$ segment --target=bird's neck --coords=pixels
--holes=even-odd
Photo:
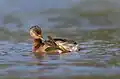
[[[34,39],[33,42],[33,46],[32,49],[34,53],[42,44],[43,46],[43,43],[41,39]]]

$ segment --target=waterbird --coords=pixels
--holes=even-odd
[[[33,26],[31,26],[29,30],[29,33],[33,40],[32,47],[32,53],[33,51],[35,55],[39,55],[42,56],[40,55],[51,54],[60,54],[73,52],[80,51],[80,47],[78,43],[77,45],[77,41],[76,43],[75,41],[62,38],[54,38],[50,36],[46,36],[49,38],[46,40],[44,39],[42,35],[42,31],[40,27],[41,26],[35,25]]]

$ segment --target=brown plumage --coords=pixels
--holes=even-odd
[[[36,25],[37,26],[32,26],[29,31],[30,33],[30,35],[33,39],[33,44],[32,48],[34,48],[32,50],[35,54],[42,55],[46,53],[49,54],[50,53],[51,54],[55,54],[66,53],[74,51],[79,51],[79,49],[80,49],[78,44],[74,41],[65,39],[55,38],[54,39],[50,36],[48,36],[48,40],[44,40],[42,36],[42,31],[40,27]],[[45,50],[49,48],[55,48],[55,50],[52,50],[48,52],[48,51]]]

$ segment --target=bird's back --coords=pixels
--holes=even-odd
[[[75,41],[71,40],[63,39],[59,38],[55,38],[53,39],[56,44],[59,45],[63,46],[64,48],[70,51],[78,51],[79,50],[79,46]],[[46,40],[45,42],[50,46],[53,46],[53,42],[52,44],[50,40]]]

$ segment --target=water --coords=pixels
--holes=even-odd
[[[0,3],[1,4],[0,20],[1,27],[0,28],[0,79],[56,79],[67,79],[65,78],[74,79],[120,79],[120,41],[119,14],[119,1],[116,0],[112,1],[112,0],[96,2],[97,0],[92,0],[88,1],[84,0],[43,0],[35,0],[28,3],[28,0],[1,0]],[[32,47],[32,42],[30,38],[28,33],[28,29],[30,26],[36,24],[41,25],[43,32],[44,39],[47,35],[51,35],[54,37],[58,37],[67,38],[75,40],[79,43],[81,48],[82,48],[80,52],[73,52],[69,54],[54,55],[50,55],[37,59],[31,51]]]
[[[80,41],[80,47],[83,49],[79,52],[72,52],[71,54],[53,55],[49,55],[38,59],[32,54],[31,49],[32,46],[31,41],[21,42],[15,42],[1,41],[0,44],[0,78],[4,79],[13,78],[17,78],[15,79],[22,78],[29,78],[33,79],[44,78],[51,79],[62,78],[64,79],[69,78],[73,79],[80,78],[84,79],[88,78],[93,79],[99,78],[97,79],[108,79],[106,78],[113,79],[119,79],[120,77],[120,54],[119,50],[120,52],[119,46],[120,48],[119,40],[117,36],[116,37],[113,35],[119,32],[118,28],[117,30],[115,29],[110,30],[106,29],[107,30],[95,30],[84,32],[85,35],[83,35],[79,36],[79,40],[78,38],[73,38],[76,39],[78,41]],[[77,35],[74,36],[78,37],[79,33],[78,34],[76,33]],[[56,32],[58,33],[62,32],[60,31]],[[105,34],[105,39],[104,37]]]

